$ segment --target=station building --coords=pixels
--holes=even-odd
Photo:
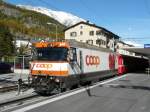
[[[125,48],[130,48],[135,46],[131,45],[130,45],[122,41],[118,41],[115,46],[115,47],[117,53],[131,56],[135,56],[136,54],[135,53],[124,49]]]

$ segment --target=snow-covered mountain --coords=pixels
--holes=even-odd
[[[27,5],[18,5],[18,7],[24,8],[24,9],[36,11],[51,17],[56,20],[60,22],[62,24],[66,26],[70,26],[77,23],[81,21],[87,21],[74,15],[73,14],[61,11],[56,11],[42,7],[35,7]]]

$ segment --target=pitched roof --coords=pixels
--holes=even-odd
[[[92,24],[88,22],[80,21],[82,22],[80,22],[69,27],[64,30],[65,31],[66,31],[74,27],[80,25],[78,24],[83,24],[91,26],[96,28],[101,29],[107,34],[112,36],[116,39],[117,39],[121,38],[119,36],[104,28],[96,25],[94,24]]]
[[[127,45],[131,47],[134,47],[134,45],[128,44],[122,41],[117,41],[125,45]]]

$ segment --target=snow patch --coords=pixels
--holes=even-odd
[[[56,11],[42,7],[35,7],[28,5],[17,5],[18,7],[23,8],[25,9],[34,11],[39,12],[48,16],[49,16],[58,21],[62,24],[66,26],[70,26],[82,21],[87,21],[74,15],[73,14],[61,11]]]

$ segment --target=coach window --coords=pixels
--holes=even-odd
[[[95,35],[94,34],[94,31],[90,31],[89,34],[91,36]]]
[[[72,37],[76,37],[77,36],[77,32],[71,32],[70,35]]]

